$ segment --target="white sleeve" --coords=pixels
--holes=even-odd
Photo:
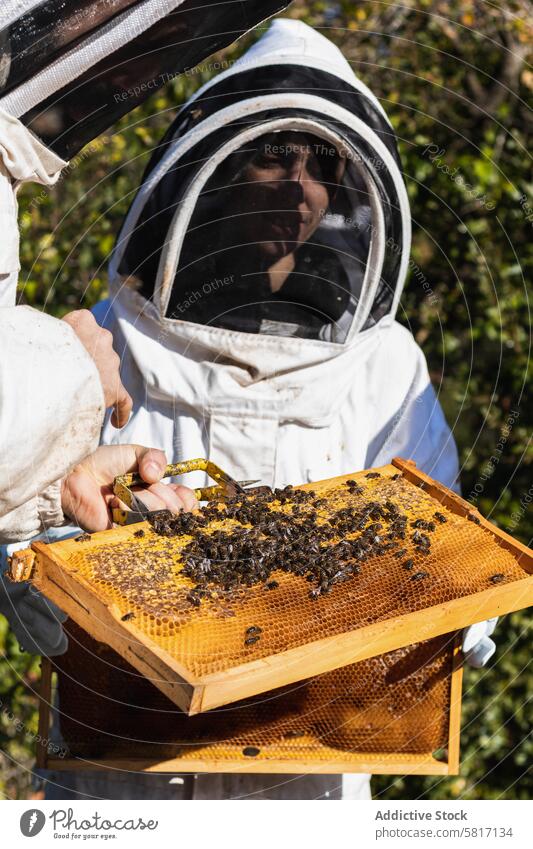
[[[430,379],[424,354],[408,331],[396,323],[392,331],[393,343],[388,351],[384,351],[377,365],[378,372],[373,375],[373,385],[378,387],[379,400],[374,403],[376,411],[374,437],[370,443],[364,468],[387,464],[395,456],[414,460],[419,469],[459,493],[459,467],[457,447]]]
[[[19,234],[17,216],[17,202],[12,182],[0,158],[0,298],[0,307],[13,306],[16,300],[16,294],[19,270]]]
[[[19,246],[18,207],[16,197],[17,187],[26,182],[32,181],[49,187],[57,182],[63,168],[68,164],[43,145],[21,122],[0,108],[0,307],[13,306],[15,302],[19,268]]]
[[[33,537],[47,526],[62,524],[64,520],[60,505],[59,481],[69,469],[97,448],[104,412],[104,399],[99,375],[93,361],[68,324],[25,306],[0,308],[0,542],[10,542]]]

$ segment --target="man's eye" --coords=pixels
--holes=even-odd
[[[257,162],[260,166],[265,167],[270,167],[279,165],[280,161],[280,157],[275,154],[263,152],[259,154]]]

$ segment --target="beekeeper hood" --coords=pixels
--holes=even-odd
[[[245,56],[203,88],[184,106],[151,161],[119,237],[110,266],[114,311],[149,391],[175,394],[208,411],[219,405],[251,410],[256,402],[276,414],[311,420],[330,415],[346,393],[356,358],[370,354],[393,319],[403,283],[410,245],[410,215],[399,166],[394,133],[378,101],[354,74],[337,47],[302,22],[278,19]]]

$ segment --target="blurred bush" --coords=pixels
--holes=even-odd
[[[366,2],[297,2],[289,13],[317,27],[339,45],[357,73],[379,97],[399,136],[404,173],[413,210],[413,263],[398,319],[408,325],[426,353],[432,377],[461,452],[463,493],[495,522],[529,545],[532,536],[531,489],[532,452],[530,439],[532,408],[526,406],[525,389],[531,385],[530,322],[527,284],[533,263],[533,208],[527,197],[531,178],[527,148],[533,75],[525,60],[531,37],[526,0],[498,6],[476,2],[405,1],[400,5]],[[67,175],[52,191],[29,185],[20,196],[22,247],[21,301],[60,316],[72,309],[93,304],[106,296],[106,265],[117,231],[155,146],[176,113],[178,106],[229,59],[236,58],[257,33],[173,82],[89,146],[70,165]],[[497,630],[498,655],[487,670],[465,672],[461,777],[446,779],[378,777],[373,790],[381,798],[532,798],[533,747],[530,734],[532,681],[527,613],[503,618]],[[0,627],[0,697],[31,730],[35,725],[35,702],[22,683],[35,681],[37,661],[19,652],[3,623]],[[13,734],[13,722],[0,716],[1,749],[0,795],[25,796],[31,755],[31,734]]]
[[[9,631],[6,619],[0,615],[0,799],[28,798],[31,788],[31,769],[33,765],[38,722],[35,693],[38,685],[40,659],[22,652],[14,635]]]

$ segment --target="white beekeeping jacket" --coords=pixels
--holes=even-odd
[[[0,483],[0,542],[12,542],[32,538],[46,527],[63,524],[59,480],[68,469],[96,448],[104,411],[104,400],[99,376],[93,361],[69,325],[28,307],[15,305],[19,268],[19,240],[16,193],[18,186],[29,180],[48,186],[56,182],[65,163],[45,147],[15,118],[0,110],[0,220],[2,237],[0,243]]]

